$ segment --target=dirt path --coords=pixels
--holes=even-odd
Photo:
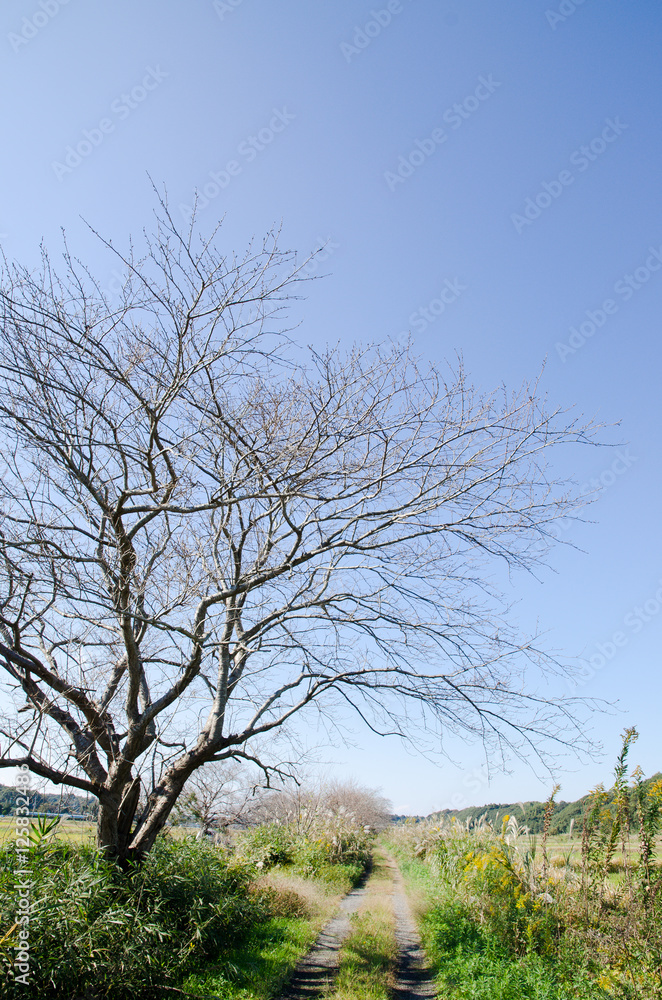
[[[431,974],[425,965],[425,956],[421,945],[421,941],[413,919],[405,891],[402,876],[394,859],[388,856],[387,862],[392,871],[393,885],[393,908],[396,921],[396,939],[398,950],[398,965],[396,970],[394,994],[400,1000],[417,1000],[417,998],[433,998],[436,994],[435,984]]]
[[[351,928],[350,917],[360,907],[366,892],[365,885],[361,885],[344,897],[335,916],[325,925],[311,950],[298,965],[292,977],[281,996],[281,1000],[301,1000],[318,997],[326,994],[338,968],[340,949]]]
[[[430,972],[425,967],[425,960],[420,941],[405,892],[402,877],[394,859],[388,855],[383,859],[384,867],[390,876],[390,883],[383,892],[390,900],[395,920],[395,935],[398,952],[398,960],[395,972],[394,997],[398,1000],[431,1000],[435,995],[435,986]],[[366,894],[366,886],[361,886],[348,894],[341,903],[337,914],[323,929],[311,951],[299,964],[280,1000],[311,1000],[329,994],[339,963],[340,949],[351,928],[350,916],[360,908]]]

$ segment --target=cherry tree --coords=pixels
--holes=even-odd
[[[555,520],[576,512],[580,499],[548,473],[547,454],[564,444],[591,441],[592,432],[563,411],[547,407],[536,384],[482,395],[471,388],[460,365],[443,373],[416,361],[408,348],[391,345],[303,351],[283,328],[283,310],[298,288],[301,271],[272,235],[240,257],[223,255],[218,231],[204,241],[193,227],[181,233],[163,203],[142,258],[116,252],[128,276],[119,300],[109,300],[98,281],[65,250],[62,274],[45,254],[39,273],[5,262],[1,288],[0,621],[8,706],[2,721],[1,766],[23,765],[42,778],[90,793],[99,800],[98,844],[121,861],[149,851],[191,776],[209,762],[249,761],[270,774],[269,739],[314,710],[331,722],[344,705],[376,731],[412,738],[423,731],[483,739],[489,753],[542,753],[550,738],[560,743],[582,737],[572,702],[547,698],[538,680],[563,668],[517,629],[486,582],[491,562],[532,570],[543,559]]]

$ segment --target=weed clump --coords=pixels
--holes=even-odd
[[[229,947],[245,929],[268,912],[269,900],[249,891],[252,874],[248,866],[203,843],[161,839],[140,866],[134,865],[124,872],[92,848],[76,847],[47,839],[31,850],[28,862],[22,861],[19,875],[15,851],[11,845],[0,850],[0,918],[5,929],[13,926],[17,883],[30,884],[30,983],[32,995],[43,997],[89,996],[118,998],[149,997],[157,987],[178,982],[187,969]],[[12,970],[16,941],[11,933],[0,945],[0,997],[20,996],[22,987],[14,981]]]
[[[514,816],[504,815],[499,827],[485,821],[464,825],[457,822],[405,824],[393,836],[404,870],[426,885],[427,904],[422,922],[425,943],[449,998],[480,998],[484,1000],[507,1000],[511,997],[640,1000],[662,999],[662,870],[654,852],[662,818],[662,782],[645,783],[638,768],[628,780],[628,754],[637,736],[636,729],[625,730],[610,793],[600,786],[589,796],[582,820],[580,840],[574,839],[572,829],[553,846],[549,835],[556,788],[546,804],[540,842]]]
[[[374,835],[369,827],[361,825],[350,812],[318,809],[281,821],[269,823],[241,833],[237,840],[237,855],[264,872],[279,865],[291,869],[294,874],[319,879],[335,891],[343,892],[356,885],[370,862]]]

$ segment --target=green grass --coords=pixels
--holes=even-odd
[[[31,996],[67,998],[83,995],[117,999],[161,995],[160,986],[175,986],[187,973],[241,939],[241,935],[269,916],[270,902],[251,890],[252,872],[207,845],[183,841],[159,842],[142,865],[123,872],[91,849],[57,841],[41,843],[20,866],[28,871],[31,910],[30,933]],[[16,914],[17,859],[11,847],[0,848],[0,997],[24,996],[21,985],[14,983],[11,972],[17,939],[15,930]]]
[[[440,994],[449,1000],[597,1000],[611,996],[598,989],[595,984],[587,979],[581,981],[574,977],[574,981],[564,984],[534,956],[516,961],[483,954],[473,954],[446,958],[436,978]]]
[[[476,921],[468,908],[461,903],[434,877],[425,863],[400,853],[400,867],[419,915],[420,930],[427,957],[435,973],[439,994],[446,1000],[600,1000],[609,997],[588,975],[561,962],[546,961],[536,954],[528,954],[518,958],[508,954],[499,940]]]
[[[252,929],[240,944],[225,952],[218,961],[206,964],[181,983],[182,990],[203,996],[207,995],[229,1000],[268,1000],[278,994],[300,960],[310,949],[323,925],[335,909],[339,898],[337,893],[330,893],[329,885],[323,877],[305,879],[294,873],[294,866],[282,866],[266,875],[266,884],[271,886],[284,909],[297,906],[297,890],[299,903],[307,912],[293,916],[285,915],[273,918]],[[332,995],[335,1000],[389,1000],[396,954],[392,913],[386,893],[389,881],[377,860],[367,887],[366,897],[360,912],[352,916],[352,930],[341,951],[339,972]],[[342,892],[350,888],[347,880],[342,886]]]
[[[261,872],[256,862],[203,842],[171,835],[160,839],[141,865],[123,871],[102,857],[90,844],[75,842],[87,832],[77,823],[70,824],[77,837],[69,840],[66,820],[44,836],[19,863],[29,869],[31,912],[31,985],[35,995],[66,997],[154,997],[162,995],[163,989],[249,1000],[263,1000],[276,994],[302,955],[310,949],[321,927],[361,872],[357,862],[331,864],[325,856],[315,877],[307,877],[293,864]],[[0,998],[22,995],[11,975],[14,948],[17,943],[16,898],[18,857],[10,835],[0,847]]]
[[[94,846],[96,839],[96,823],[79,820],[60,820],[53,839],[66,843],[90,846]],[[4,843],[10,843],[16,838],[15,818],[4,816],[0,818],[0,846]],[[169,835],[174,839],[182,839],[194,837],[197,832],[197,828],[176,825],[168,828]],[[33,817],[34,822],[37,817]]]
[[[313,945],[321,928],[332,915],[342,895],[351,887],[346,878],[340,890],[321,878],[307,878],[296,873],[293,866],[279,866],[266,874],[255,888],[267,902],[272,914],[269,918],[254,926],[232,947],[224,950],[217,960],[201,964],[181,985],[181,989],[200,995],[211,995],[230,1000],[267,1000],[277,994],[300,960]]]
[[[459,904],[449,901],[437,905],[428,912],[421,926],[424,947],[435,972],[440,995],[450,1000],[596,1000],[610,996],[596,986],[595,981],[577,971],[567,973],[533,954],[517,958],[505,953],[499,942],[476,923],[468,912]]]
[[[82,844],[91,846],[95,843],[96,829],[96,824],[84,821],[66,820],[61,820],[57,827],[57,837],[62,841],[73,844]],[[16,838],[16,830],[14,817],[0,817],[0,845],[4,843],[10,843]]]
[[[242,944],[226,953],[220,961],[206,965],[204,969],[188,977],[181,986],[184,991],[206,995],[212,995],[233,1000],[266,1000],[275,996],[300,959],[313,944],[318,932],[317,922],[304,917],[277,917],[253,928]]]
[[[338,1000],[390,1000],[395,954],[392,923],[385,914],[378,909],[374,909],[369,912],[359,915],[354,915],[352,919],[353,929],[342,950],[340,968],[332,996]]]

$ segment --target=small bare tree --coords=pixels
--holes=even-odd
[[[377,831],[384,829],[391,820],[392,804],[376,790],[361,786],[355,780],[305,780],[281,789],[265,791],[258,795],[253,805],[248,808],[245,815],[252,823],[279,822],[291,824],[301,834],[307,834],[314,826],[320,813],[328,813],[335,816],[346,815],[359,825]]]
[[[191,820],[199,825],[197,839],[212,835],[217,839],[223,839],[230,827],[244,824],[253,806],[256,783],[249,780],[245,768],[236,762],[220,764],[209,764],[196,770],[190,777],[177,801],[174,812],[176,818],[181,824]]]
[[[325,799],[329,809],[336,813],[343,811],[353,816],[359,824],[377,831],[384,829],[390,823],[393,810],[392,803],[380,794],[379,790],[364,787],[354,780],[343,781],[335,779],[327,782]]]
[[[110,302],[85,268],[65,251],[66,273],[58,278],[46,256],[40,273],[5,264],[1,289],[0,374],[0,543],[2,655],[13,702],[3,724],[2,767],[24,765],[43,778],[91,793],[99,799],[98,842],[110,855],[139,857],[151,848],[190,776],[211,761],[253,760],[268,770],[270,762],[253,749],[311,705],[347,704],[378,732],[416,735],[426,724],[486,740],[491,752],[580,736],[568,703],[554,703],[522,679],[532,665],[558,669],[501,615],[484,581],[490,559],[529,569],[541,560],[550,524],[574,511],[577,501],[545,473],[545,458],[552,446],[588,440],[586,430],[559,411],[547,412],[535,385],[513,394],[476,395],[459,369],[445,381],[435,369],[421,370],[406,349],[370,347],[302,356],[286,337],[273,334],[278,313],[299,277],[293,261],[269,239],[241,259],[227,258],[191,231],[180,234],[164,204],[144,257],[123,256],[128,275],[121,302]],[[142,781],[146,804],[136,813]]]

